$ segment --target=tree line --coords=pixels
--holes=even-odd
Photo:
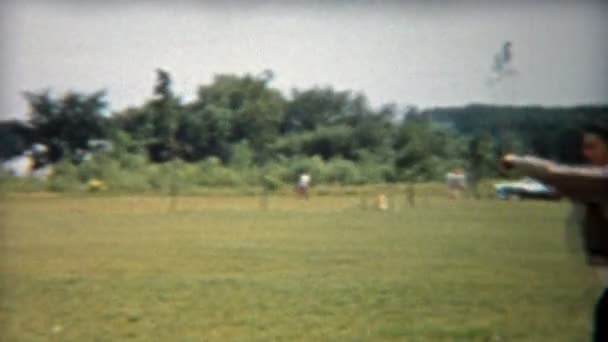
[[[467,169],[473,179],[498,176],[494,161],[503,152],[531,153],[566,162],[579,162],[580,129],[584,124],[608,116],[608,106],[583,106],[556,108],[533,106],[514,107],[475,104],[462,107],[419,109],[415,107],[400,108],[392,103],[373,109],[364,94],[324,87],[293,90],[287,95],[272,87],[273,73],[269,70],[256,75],[217,75],[211,83],[199,86],[195,99],[185,102],[173,92],[171,75],[163,70],[156,70],[157,77],[149,98],[144,104],[109,114],[105,91],[90,93],[71,92],[55,97],[48,91],[24,93],[30,109],[27,121],[0,122],[0,159],[6,159],[21,152],[33,143],[42,143],[50,147],[50,159],[58,165],[57,178],[76,178],[83,182],[87,177],[122,178],[123,186],[128,187],[127,173],[182,172],[185,180],[203,185],[231,185],[242,182],[255,184],[291,182],[299,172],[311,172],[316,181],[347,184],[383,182],[439,180],[449,170],[456,167]],[[91,139],[105,139],[113,142],[114,150],[94,155],[96,160],[85,163],[75,157],[87,150]],[[151,176],[141,187],[154,186]]]

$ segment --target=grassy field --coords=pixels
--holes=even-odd
[[[475,201],[471,200],[451,201],[436,196],[418,200],[415,208],[408,208],[403,197],[392,198],[398,207],[383,213],[364,206],[358,195],[314,197],[309,203],[289,197],[270,197],[268,210],[260,210],[259,198],[238,196],[182,197],[172,213],[168,211],[169,198],[150,196],[82,196],[33,194],[25,195],[4,195],[0,202],[0,329],[3,341],[385,341],[583,341],[587,339],[592,303],[598,289],[593,276],[583,265],[580,256],[567,250],[563,230],[567,207],[565,203]]]

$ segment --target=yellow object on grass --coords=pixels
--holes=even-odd
[[[100,191],[107,190],[107,188],[106,184],[102,180],[96,178],[90,179],[87,184],[87,187],[88,191],[95,192]]]

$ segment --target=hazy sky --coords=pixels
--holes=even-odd
[[[474,102],[561,105],[584,103],[608,103],[608,3],[599,1],[569,1],[511,2],[501,5],[478,1],[431,2],[427,1],[253,2],[188,1],[136,2],[126,5],[118,1],[103,2],[63,1],[14,1],[1,4],[1,58],[0,118],[26,117],[27,108],[19,92],[51,88],[56,94],[67,90],[90,91],[106,88],[112,111],[142,103],[152,92],[156,67],[164,68],[174,76],[175,90],[187,100],[192,98],[198,85],[210,82],[217,73],[257,73],[267,68],[274,70],[277,76],[272,84],[288,94],[290,89],[324,85],[364,92],[374,105],[390,102],[426,107],[464,104]],[[520,73],[511,80],[493,88],[486,85],[493,57],[505,40],[513,41],[514,65]]]

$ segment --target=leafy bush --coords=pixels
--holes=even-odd
[[[246,140],[234,145],[232,148],[229,165],[231,167],[240,170],[244,170],[253,165],[254,157],[254,152],[247,140]]]
[[[324,180],[325,172],[325,163],[322,158],[318,156],[308,157],[303,157],[299,156],[301,157],[296,157],[288,161],[286,161],[287,165],[287,171],[283,175],[282,180],[287,183],[293,184],[298,178],[302,173],[307,173],[311,175],[313,182],[321,182]]]
[[[360,184],[364,182],[364,180],[355,164],[351,161],[342,159],[334,159],[326,164],[323,180],[330,183],[349,184]]]
[[[221,161],[218,158],[210,157],[201,162],[197,163],[190,178],[194,184],[201,186],[239,186],[245,184],[245,182],[237,171],[222,165]]]
[[[274,192],[281,188],[283,184],[283,182],[277,177],[271,174],[264,174],[261,179],[262,186],[265,192]]]
[[[63,160],[54,165],[54,171],[52,175],[48,181],[48,190],[53,191],[59,192],[76,191],[82,188],[82,183],[79,178],[79,171],[77,167],[69,161]]]
[[[18,178],[11,175],[1,170],[0,171],[0,191],[7,192],[36,192],[45,190],[46,186],[45,182],[40,180],[29,178]]]

